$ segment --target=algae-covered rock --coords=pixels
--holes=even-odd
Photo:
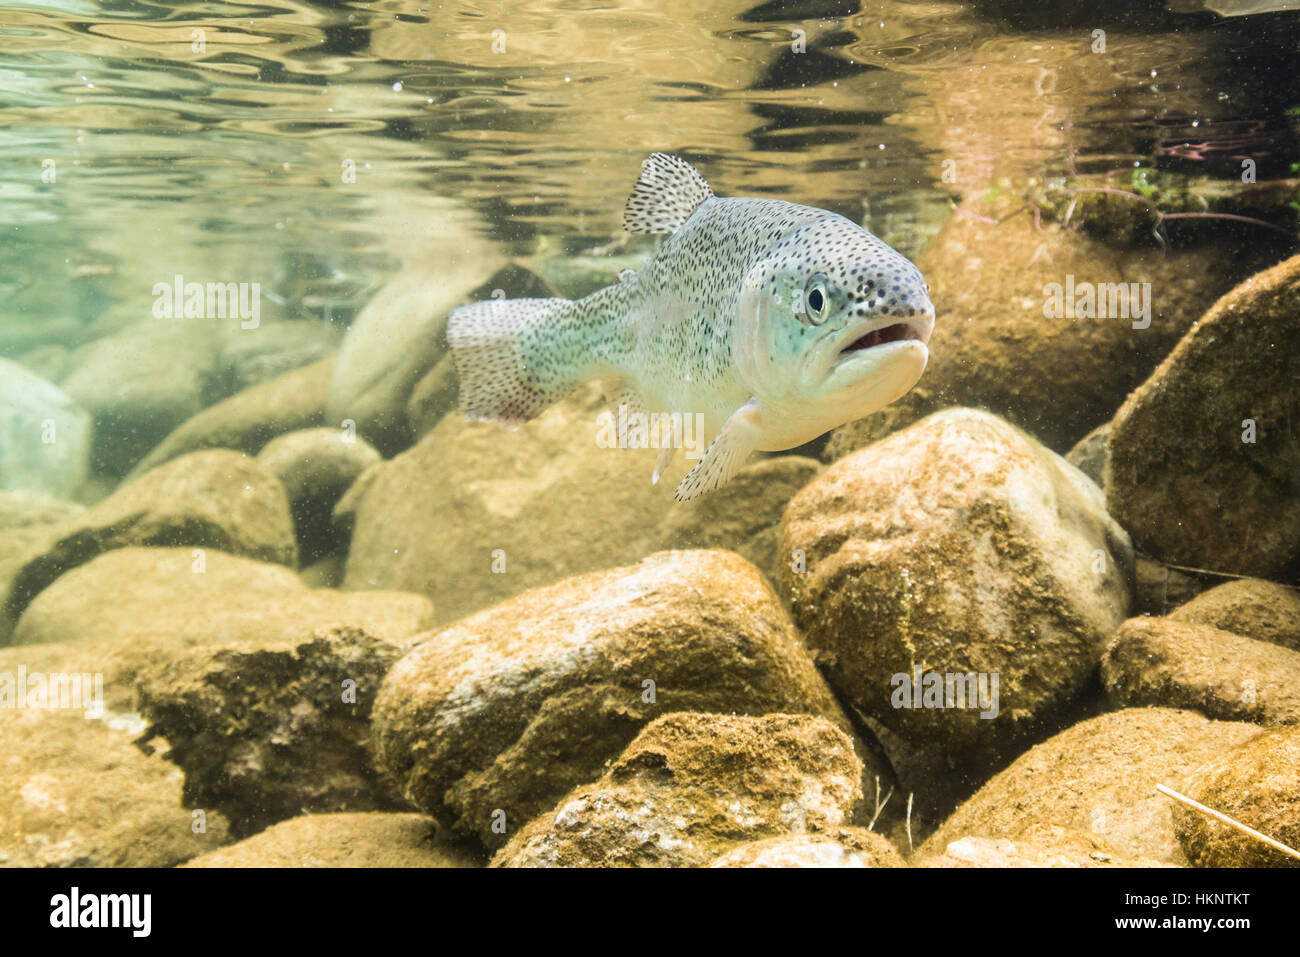
[[[1300,851],[1300,728],[1290,727],[1265,733],[1225,753],[1217,754],[1194,772],[1182,792],[1201,803],[1289,847]],[[1172,805],[1175,828],[1185,854],[1194,865],[1208,867],[1299,867],[1300,860],[1178,801]]]
[[[1262,733],[1258,726],[1240,722],[1213,721],[1193,712],[1159,708],[1136,708],[1105,714],[1079,723],[1027,751],[962,804],[920,848],[921,856],[942,854],[951,842],[970,836],[1016,838],[1031,821],[1073,828],[1104,838],[1117,854],[1132,858],[1144,857],[1181,866],[1187,863],[1174,831],[1169,799],[1154,790],[1160,782],[1179,791],[1191,770]]]
[[[1126,534],[1104,511],[1100,490],[1083,474],[1016,428],[987,413],[957,408],[938,413],[831,466],[793,498],[783,519],[778,567],[795,619],[831,683],[858,712],[897,734],[917,753],[906,759],[882,739],[904,783],[927,812],[960,795],[968,775],[977,783],[1036,735],[1046,734],[1069,719],[1097,664],[1104,641],[1129,612],[1132,557]]]
[[[1235,574],[1272,577],[1281,573],[1300,552],[1300,447],[1293,438],[1293,424],[1300,416],[1300,278],[1299,255],[1245,281],[1214,304],[1115,415],[1110,436],[1105,486],[1108,508],[1132,535],[1136,545],[1164,561]]]
[[[241,454],[221,449],[186,455],[140,477],[77,516],[50,529],[47,539],[15,573],[6,611],[15,620],[37,594],[59,576],[105,552],[129,546],[183,546],[216,549],[243,556],[294,566],[298,555],[288,503],[282,484],[271,473]]]
[[[1249,721],[1264,725],[1300,723],[1300,652],[1203,625],[1168,617],[1129,619],[1117,631],[1103,655],[1101,675],[1109,698],[1114,707],[1157,706],[1190,709],[1215,719]]]
[[[432,819],[413,813],[361,812],[305,815],[273,825],[262,832],[237,843],[196,857],[181,866],[189,868],[456,868],[483,866],[482,862],[465,849],[441,839]]]
[[[905,866],[903,859],[886,839],[872,831],[858,827],[839,827],[820,832],[777,836],[742,845],[720,856],[709,865],[714,868],[884,868]]]
[[[1217,628],[1300,652],[1300,592],[1277,583],[1256,579],[1242,579],[1217,586],[1201,593],[1172,611],[1168,617],[1173,620],[1190,622]]]
[[[785,612],[758,570],[738,556],[722,550],[656,553],[635,566],[585,575],[532,591],[426,637],[388,673],[375,706],[374,725],[384,764],[415,804],[457,832],[475,835],[492,848],[576,785],[592,781],[648,722],[671,711],[700,711],[748,714],[779,712],[818,714],[851,736],[852,728],[796,636]],[[889,780],[889,772],[863,753],[873,774]]]
[[[822,718],[776,714],[758,718],[716,714],[674,713],[654,721],[639,734],[599,780],[571,791],[549,812],[524,826],[492,860],[492,867],[657,867],[705,865],[738,845],[773,836],[822,831],[844,825],[860,795],[861,766],[849,737]]]

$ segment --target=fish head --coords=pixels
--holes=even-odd
[[[770,410],[779,409],[793,435],[806,435],[805,442],[845,422],[869,415],[905,394],[918,381],[928,362],[928,343],[935,319],[926,279],[912,263],[873,235],[844,217],[829,214],[790,230],[775,242],[769,255],[750,270],[741,295],[742,321],[747,321],[747,334],[741,336],[738,362],[761,405]]]

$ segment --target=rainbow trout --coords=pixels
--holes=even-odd
[[[712,441],[676,489],[677,500],[689,500],[727,483],[753,450],[776,451],[794,448],[842,424],[873,413],[908,392],[925,369],[934,316],[926,282],[915,265],[851,220],[824,210],[777,200],[717,197],[697,170],[679,158],[655,152],[647,159],[624,212],[629,232],[666,236],[645,267],[584,298],[492,300],[457,308],[448,315],[448,337],[459,375],[462,413],[468,418],[516,425],[528,420],[587,380],[600,379],[620,410],[620,423],[660,412],[674,424],[690,416]],[[657,483],[678,442],[663,445],[651,480]],[[633,445],[620,425],[620,446]]]

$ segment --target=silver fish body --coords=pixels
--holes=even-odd
[[[523,422],[585,381],[600,378],[619,404],[640,412],[698,417],[711,444],[677,489],[677,498],[687,500],[724,484],[753,450],[777,451],[798,446],[847,421],[870,414],[907,392],[924,371],[934,316],[924,278],[910,262],[862,228],[835,213],[778,200],[716,197],[693,167],[678,158],[652,154],[625,210],[629,230],[668,234],[643,270],[580,300],[546,299],[491,301],[452,310],[447,331],[460,374],[462,411],[468,418]],[[671,454],[670,448],[655,468],[655,480]]]

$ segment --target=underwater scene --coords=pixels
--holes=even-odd
[[[1296,0],[431,0],[207,2],[0,0],[0,865],[10,868],[1267,868],[1300,866],[1300,6]],[[109,911],[66,879],[46,916],[53,927],[104,927]],[[1230,901],[1210,901],[1205,920],[1246,920]]]

